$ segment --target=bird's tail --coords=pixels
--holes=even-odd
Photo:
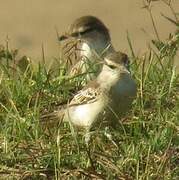
[[[62,109],[49,113],[42,114],[40,120],[40,124],[44,127],[56,127],[63,122],[64,116],[64,109]]]

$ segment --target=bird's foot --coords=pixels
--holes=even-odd
[[[105,135],[108,140],[112,142],[112,144],[118,148],[118,146],[115,142],[112,137],[112,134],[108,131],[110,131],[109,127],[105,127],[104,135]]]

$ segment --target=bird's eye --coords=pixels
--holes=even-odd
[[[116,69],[116,66],[112,65],[107,65],[112,69]]]
[[[64,35],[63,35],[59,37],[58,38],[59,41],[63,41],[67,39],[68,37]]]

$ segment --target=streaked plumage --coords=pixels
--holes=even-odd
[[[113,124],[117,120],[130,109],[132,102],[136,95],[136,86],[135,82],[132,78],[128,68],[129,64],[128,59],[126,55],[120,52],[116,52],[108,55],[104,60],[104,64],[102,70],[95,80],[90,82],[81,90],[74,96],[70,103],[65,106],[59,108],[59,110],[53,114],[60,119],[71,122],[75,126],[79,127],[83,127],[87,133],[90,129],[106,121],[108,125]]]

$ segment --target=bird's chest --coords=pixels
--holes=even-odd
[[[99,115],[103,112],[104,106],[104,102],[100,100],[97,101],[92,103],[80,105],[75,107],[70,108],[68,114],[68,116],[72,123],[77,126],[82,127],[91,127],[94,122],[98,120]]]

